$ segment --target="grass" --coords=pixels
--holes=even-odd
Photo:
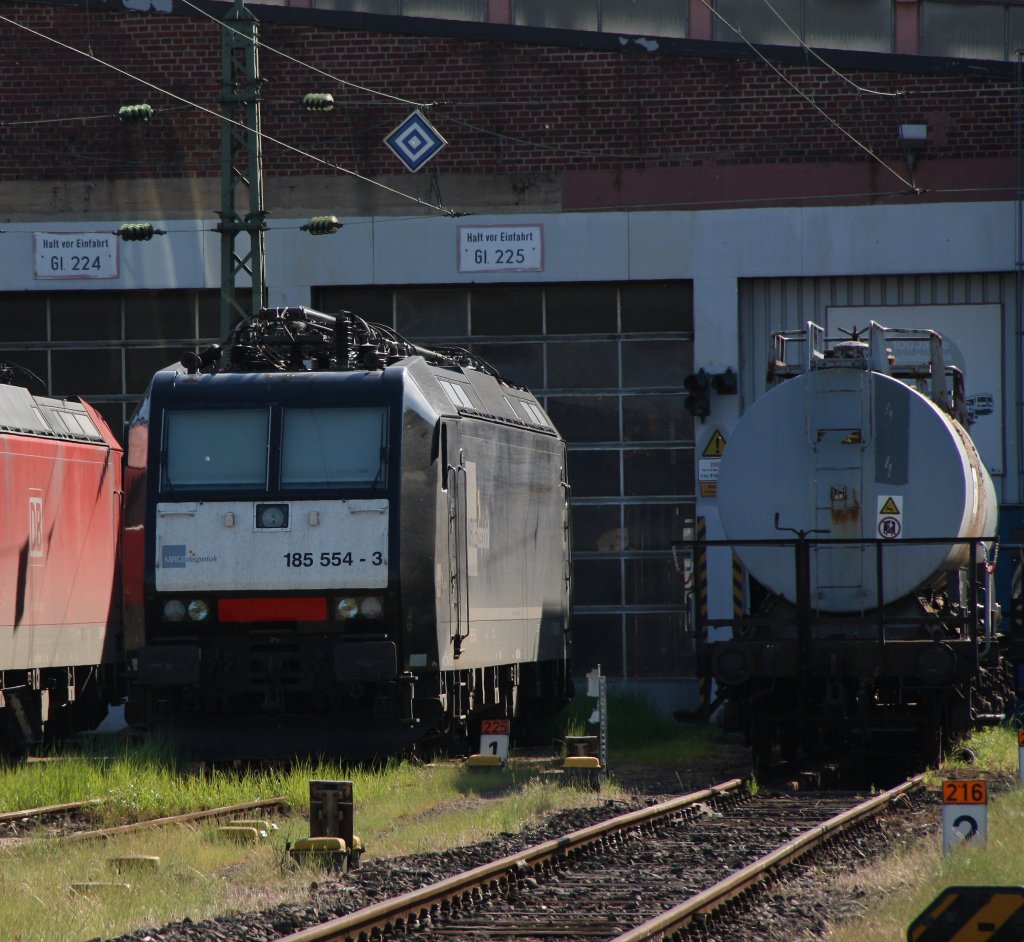
[[[643,697],[635,694],[623,693],[608,697],[608,731],[609,764],[669,765],[710,755],[721,737],[718,730],[706,724],[683,724],[657,713]],[[565,726],[569,735],[595,735],[599,731],[597,725],[588,721],[595,708],[595,699],[580,695],[563,712]]]
[[[188,917],[198,920],[226,911],[262,908],[303,897],[311,880],[321,879],[318,871],[292,864],[285,845],[306,835],[310,779],[352,781],[356,831],[367,849],[364,859],[439,850],[482,840],[501,832],[516,832],[557,810],[589,804],[615,793],[615,785],[603,785],[601,792],[559,786],[540,774],[541,765],[514,755],[506,769],[468,770],[463,764],[448,762],[419,766],[398,760],[378,768],[351,768],[329,763],[301,763],[286,769],[190,774],[184,762],[167,748],[122,744],[99,755],[82,753],[0,770],[0,811],[95,798],[105,799],[94,815],[95,827],[271,797],[285,797],[297,813],[292,817],[275,816],[279,829],[255,846],[221,843],[213,823],[121,836],[104,842],[63,846],[43,838],[18,847],[0,847],[0,938],[7,942],[71,942],[111,936]],[[713,751],[718,733],[707,727],[694,729],[659,717],[640,698],[615,696],[609,699],[610,763],[672,764]],[[587,721],[595,703],[584,696],[569,706],[557,722],[571,736],[597,733]],[[118,875],[111,867],[111,857],[159,855],[158,871]],[[127,882],[132,891],[84,895],[71,886],[89,882]]]
[[[499,832],[514,832],[557,809],[593,803],[595,794],[539,780],[536,766],[511,762],[506,770],[469,771],[458,762],[419,767],[399,761],[376,771],[320,765],[236,776],[226,772],[191,778],[134,753],[94,763],[85,757],[27,766],[0,774],[0,793],[5,807],[34,783],[46,791],[46,799],[19,805],[49,804],[86,796],[107,796],[107,817],[128,812],[155,816],[275,795],[286,795],[298,810],[308,811],[308,783],[311,778],[352,780],[355,800],[355,830],[367,848],[364,859],[442,849],[483,839]],[[0,912],[4,913],[0,937],[9,942],[71,942],[115,935],[189,916],[196,920],[227,911],[260,908],[303,896],[308,883],[323,874],[291,863],[285,845],[310,833],[303,816],[273,817],[279,828],[255,846],[220,842],[213,823],[119,836],[104,842],[63,846],[42,838],[23,846],[0,848]],[[119,876],[111,869],[111,857],[159,855],[159,870]],[[131,892],[108,890],[94,897],[72,889],[78,882],[130,882]]]
[[[970,843],[949,854],[942,854],[941,836],[935,836],[895,850],[884,859],[846,875],[841,885],[851,893],[864,896],[869,913],[864,920],[838,926],[828,937],[831,942],[885,942],[906,938],[909,926],[946,888],[956,885],[985,886],[1024,886],[1024,855],[1020,850],[1024,845],[1024,791],[1018,788],[990,799],[988,814],[988,837],[985,843]],[[992,773],[1009,773],[1015,776],[1019,767],[1016,729],[992,728],[977,733],[968,744],[976,756],[974,764],[955,763],[931,775],[928,780],[936,787],[943,778],[970,773],[980,778]]]

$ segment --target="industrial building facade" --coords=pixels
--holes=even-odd
[[[580,673],[599,663],[607,675],[684,707],[693,671],[689,585],[672,552],[698,518],[717,535],[714,487],[701,487],[700,459],[763,389],[768,334],[812,321],[847,330],[872,320],[912,325],[941,321],[977,377],[975,392],[993,398],[980,447],[1004,501],[1004,540],[1016,544],[1022,503],[1019,124],[1020,80],[1015,51],[1024,28],[1024,6],[926,0],[793,0],[784,4],[590,0],[577,3],[293,0],[246,6],[258,23],[267,302],[356,311],[424,344],[464,345],[537,393],[569,442],[575,555],[576,657]],[[23,2],[4,4],[2,82],[0,355],[31,371],[51,394],[87,397],[120,429],[154,370],[221,336],[221,25],[232,4],[168,1]],[[383,139],[416,110],[447,140],[437,156],[415,173],[405,170]],[[699,368],[738,375],[736,395],[712,393],[710,415],[696,422],[686,408],[685,378]],[[150,241],[128,242],[114,235],[121,225],[140,221],[159,231]],[[338,217],[340,232],[313,237],[308,220],[324,213]],[[118,109],[142,101],[154,109],[149,121],[119,121]],[[334,109],[312,113],[301,104],[307,93],[332,94]],[[727,566],[711,565],[711,586],[730,578]],[[60,77],[61,93],[40,97]]]

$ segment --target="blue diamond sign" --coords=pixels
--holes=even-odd
[[[444,139],[419,110],[415,110],[385,138],[384,142],[410,172],[416,172],[437,154],[448,142]]]

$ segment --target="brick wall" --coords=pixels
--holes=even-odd
[[[871,165],[871,158],[787,83],[801,90],[844,130],[888,162],[902,163],[896,132],[900,123],[929,124],[928,160],[941,162],[1014,161],[1015,90],[1010,72],[980,77],[844,68],[846,76],[866,88],[905,93],[897,99],[862,94],[824,66],[776,64],[781,75],[751,54],[727,58],[630,49],[617,51],[439,36],[391,35],[269,22],[261,25],[262,42],[346,80],[423,103],[440,103],[426,112],[451,144],[431,165],[442,174],[603,174],[606,178],[669,170],[734,173],[738,167],[763,172],[788,165]],[[219,175],[219,121],[90,60],[0,21],[0,181],[89,180]],[[214,111],[219,110],[220,44],[217,25],[209,19],[15,3],[4,3],[2,14]],[[412,107],[342,87],[263,49],[263,130],[270,136],[366,175],[391,174],[399,169],[381,139]],[[269,142],[264,146],[267,175],[331,174],[332,170]],[[158,111],[149,125],[121,125],[114,116],[119,105],[143,100]],[[308,91],[332,91],[339,105],[329,114],[306,113],[299,102]]]

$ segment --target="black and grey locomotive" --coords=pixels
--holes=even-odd
[[[131,723],[189,742],[203,754],[298,753],[388,754],[407,743],[433,737],[464,742],[482,717],[512,718],[514,732],[565,704],[571,695],[569,490],[564,442],[535,398],[462,349],[427,350],[347,312],[331,315],[301,307],[269,308],[236,327],[224,343],[157,373],[129,426],[126,471],[126,642],[130,689],[128,716]]]

